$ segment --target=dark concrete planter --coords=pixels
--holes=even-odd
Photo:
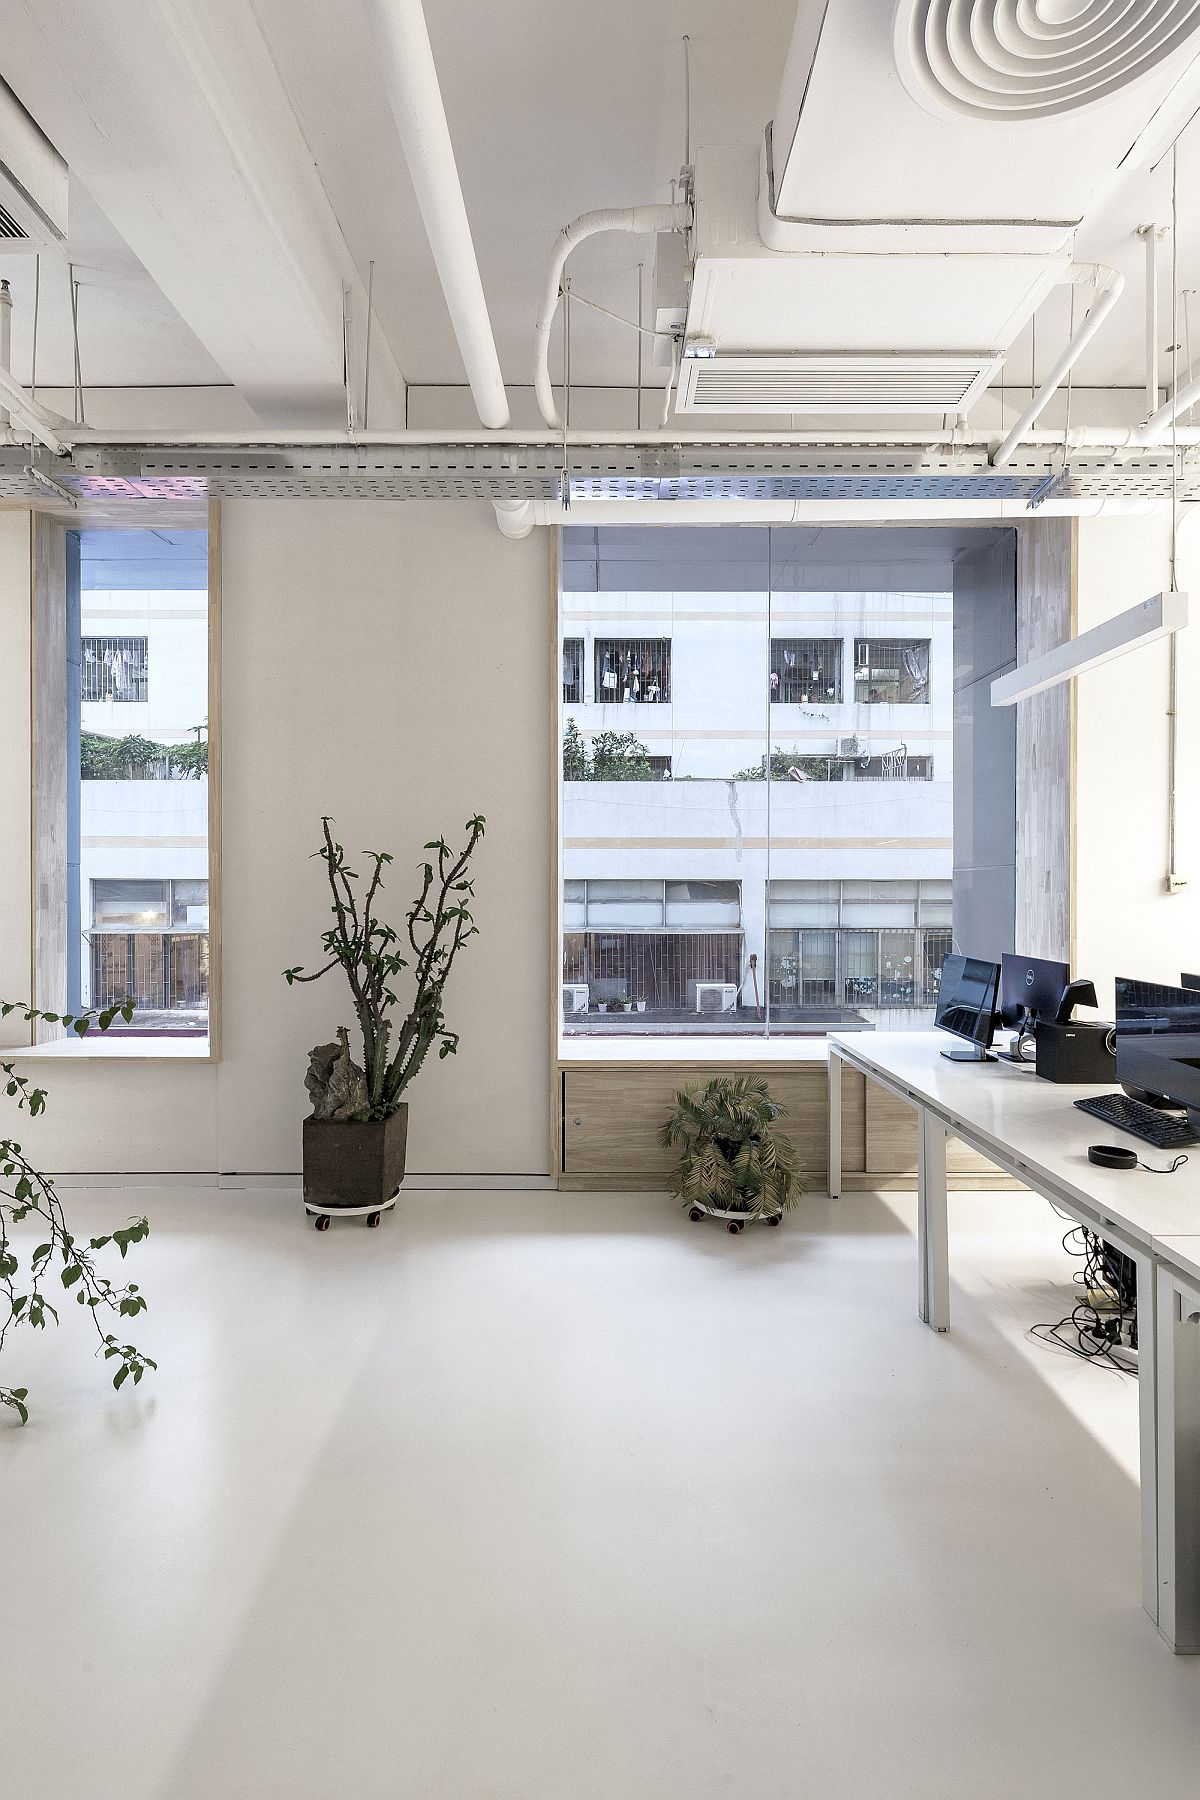
[[[305,1205],[334,1211],[347,1208],[379,1207],[391,1199],[400,1185],[405,1168],[408,1107],[405,1102],[387,1119],[362,1122],[323,1120],[307,1117],[303,1122],[303,1180]]]

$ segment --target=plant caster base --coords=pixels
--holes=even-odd
[[[727,1229],[731,1235],[739,1235],[750,1223],[758,1223],[777,1228],[782,1220],[782,1213],[750,1215],[721,1208],[693,1205],[688,1208],[687,1217],[693,1222],[699,1222],[706,1217],[725,1221]]]
[[[376,1228],[380,1225],[383,1214],[396,1206],[399,1196],[398,1192],[380,1206],[342,1207],[326,1209],[315,1203],[304,1202],[305,1213],[313,1219],[315,1230],[325,1231],[330,1228],[333,1217],[364,1218],[368,1228]]]

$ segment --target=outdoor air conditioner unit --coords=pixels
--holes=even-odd
[[[856,758],[863,753],[859,738],[855,736],[839,737],[837,753],[840,757]]]
[[[587,983],[564,983],[562,991],[564,1016],[569,1017],[587,1012],[589,1001],[589,989]]]
[[[68,166],[11,90],[0,79],[0,252],[39,251],[61,242],[66,237],[68,213]]]
[[[688,981],[688,1009],[703,1014],[718,1014],[734,1011],[737,1003],[737,984],[717,981]]]

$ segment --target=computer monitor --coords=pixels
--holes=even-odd
[[[1002,957],[999,994],[999,1016],[1006,1026],[1020,1027],[1030,1015],[1034,1020],[1053,1021],[1058,1017],[1063,997],[1070,981],[1070,971],[1068,963],[1004,953]]]
[[[1200,991],[1128,978],[1116,978],[1116,1075],[1121,1084],[1141,1097],[1163,1100],[1186,1111],[1194,1124],[1200,1125]]]
[[[1200,973],[1196,973],[1182,972],[1180,979],[1180,984],[1184,989],[1195,990],[1200,990]]]
[[[945,958],[941,967],[934,1025],[966,1040],[973,1047],[962,1050],[943,1050],[942,1055],[954,1061],[995,1061],[989,1049],[993,1036],[1000,969],[997,964],[952,953]]]

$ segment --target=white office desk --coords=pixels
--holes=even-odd
[[[950,1329],[946,1141],[956,1136],[1132,1257],[1137,1269],[1143,1603],[1173,1650],[1200,1654],[1200,1146],[1174,1175],[1103,1169],[1087,1161],[1089,1143],[1122,1142],[1158,1168],[1168,1168],[1173,1157],[1078,1111],[1071,1102],[1090,1093],[1113,1091],[1040,1082],[1031,1071],[1007,1063],[953,1063],[940,1054],[950,1040],[942,1032],[831,1034],[829,1041],[829,1192],[836,1198],[841,1186],[841,1070],[846,1062],[916,1108],[918,1116],[918,1305],[921,1318],[938,1332]]]

